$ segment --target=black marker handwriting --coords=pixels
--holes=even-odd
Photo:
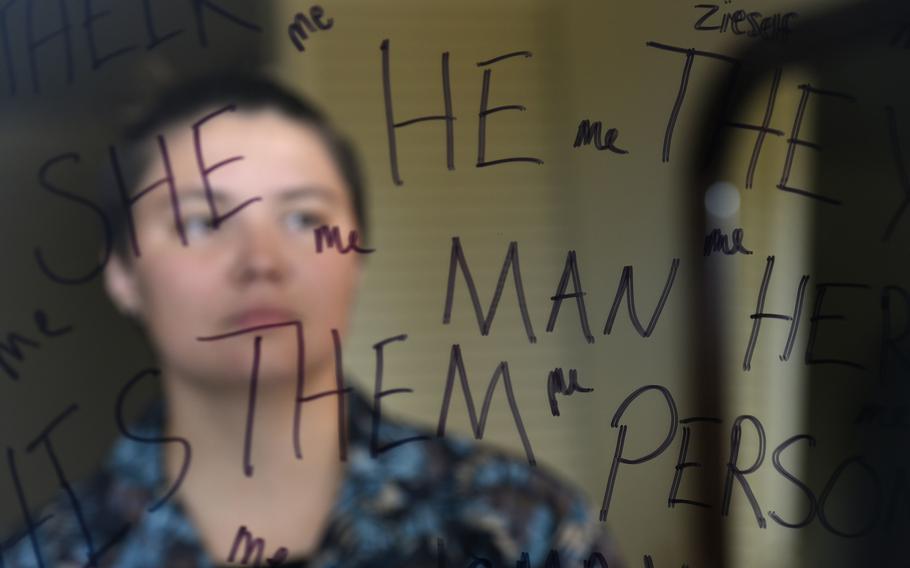
[[[109,260],[114,246],[113,223],[100,204],[63,188],[50,180],[51,171],[66,163],[81,163],[80,153],[68,152],[51,157],[40,166],[38,174],[38,184],[52,195],[76,204],[89,211],[96,217],[103,237],[102,250],[99,261],[79,275],[64,275],[50,266],[41,247],[34,248],[35,260],[43,274],[55,283],[67,285],[79,285],[91,281],[103,271]],[[183,247],[189,245],[180,208],[178,193],[167,142],[164,136],[159,134],[155,137],[164,175],[143,188],[132,191],[126,177],[118,150],[114,145],[108,146],[108,157],[126,229],[133,255],[137,257],[142,255],[136,231],[133,209],[142,197],[163,186],[167,188],[176,231]],[[209,177],[215,171],[231,163],[245,159],[238,155],[224,159],[212,165],[208,165],[203,157],[201,126],[223,113],[236,111],[236,105],[228,105],[208,114],[192,124],[192,129],[195,157],[203,184],[212,224],[215,230],[230,217],[252,203],[260,201],[260,197],[249,198],[227,212],[221,213],[217,208]]]
[[[901,147],[897,126],[897,122],[894,109],[891,107],[886,107],[886,112],[888,121],[891,147],[899,179],[900,186],[903,194],[903,199],[887,225],[881,240],[886,241],[890,239],[898,222],[902,217],[910,203],[910,180]]]
[[[757,132],[745,179],[745,188],[750,190],[753,186],[755,172],[766,136],[770,134],[780,137],[785,134],[782,130],[771,128],[770,125],[779,88],[783,69],[779,67],[774,69],[768,98],[761,125],[731,121],[725,121],[725,126]]]
[[[289,327],[293,328],[297,343],[297,375],[294,421],[292,429],[294,451],[296,459],[303,459],[300,437],[300,426],[303,404],[326,396],[337,396],[338,417],[339,460],[347,461],[347,443],[346,396],[352,388],[344,385],[340,336],[337,329],[332,329],[331,334],[334,345],[336,389],[304,396],[305,376],[305,349],[303,327],[299,320],[273,323],[235,330],[214,336],[198,337],[199,341],[218,341],[244,335],[254,334],[253,349],[253,361],[248,398],[242,467],[245,476],[250,477],[254,476],[254,466],[251,460],[257,396],[258,390],[258,378],[261,350],[262,336],[255,333],[270,329]]]
[[[35,247],[34,252],[35,260],[43,274],[56,283],[77,285],[88,282],[95,278],[104,268],[109,258],[113,248],[113,237],[112,224],[100,206],[93,201],[59,187],[48,179],[49,174],[51,169],[64,162],[80,163],[80,155],[76,153],[64,153],[53,157],[47,160],[39,167],[38,182],[40,186],[52,194],[70,202],[76,203],[89,210],[99,222],[103,238],[103,251],[99,262],[82,274],[75,276],[65,276],[50,267],[40,247]]]
[[[5,341],[0,340],[0,367],[11,380],[19,380],[19,372],[7,358],[8,356],[21,364],[26,360],[22,348],[27,346],[33,349],[41,349],[41,342],[17,332],[8,332]],[[50,325],[46,312],[41,309],[36,309],[33,315],[37,330],[46,338],[55,338],[70,333],[73,329],[73,325],[63,325],[55,328]]]
[[[348,240],[348,244],[345,245],[338,226],[332,226],[325,225],[318,227],[315,231],[315,248],[317,253],[322,253],[324,248],[333,248],[343,255],[353,251],[360,254],[369,254],[375,252],[375,249],[361,247],[359,244],[359,234],[357,230],[353,229],[349,231]]]
[[[382,60],[382,76],[385,112],[390,160],[391,175],[394,185],[403,185],[403,181],[400,175],[398,162],[396,129],[424,121],[443,120],[445,124],[446,156],[447,170],[455,170],[454,155],[454,122],[455,118],[452,108],[452,100],[449,65],[449,52],[442,53],[442,83],[444,110],[444,114],[423,116],[395,123],[392,96],[390,61],[390,45],[388,39],[384,39],[381,44]]]
[[[455,374],[458,373],[470,420],[475,439],[482,439],[495,388],[501,376],[511,412],[528,460],[529,464],[536,465],[536,460],[522,420],[514,393],[509,371],[508,361],[502,361],[496,368],[491,378],[483,401],[479,421],[476,414],[475,406],[463,360],[460,344],[453,344],[451,351],[450,362],[436,436],[441,437],[445,435],[447,418],[454,384]]]
[[[452,109],[452,98],[449,65],[449,51],[442,54],[443,115],[425,115],[402,121],[395,121],[392,93],[390,51],[390,39],[384,39],[380,44],[382,72],[382,81],[391,175],[394,185],[404,185],[400,172],[397,147],[397,129],[422,122],[431,121],[441,121],[445,122],[446,164],[448,170],[455,170],[454,153],[454,126],[455,116]],[[514,162],[521,162],[543,164],[541,159],[529,156],[516,156],[489,160],[486,156],[486,135],[487,117],[495,113],[512,110],[525,111],[525,106],[518,104],[511,104],[489,107],[492,69],[488,68],[483,70],[480,105],[478,117],[478,143],[476,167],[480,168]],[[517,51],[500,55],[477,63],[477,67],[485,67],[516,57],[530,58],[532,54],[528,51]]]
[[[812,94],[837,98],[850,102],[857,101],[853,96],[845,93],[815,88],[808,84],[803,84],[798,87],[802,92],[789,138],[784,165],[778,185],[778,189],[811,198],[826,203],[834,205],[841,205],[842,201],[838,199],[788,185],[797,146],[808,147],[820,152],[821,147],[816,143],[801,139],[799,137],[809,99]]]
[[[7,0],[0,8],[0,46],[5,73],[7,93],[12,97],[21,93],[20,83],[27,81],[33,94],[40,94],[49,68],[60,68],[63,75],[55,80],[71,86],[75,81],[77,72],[76,59],[77,44],[85,44],[91,71],[96,71],[115,61],[123,62],[143,50],[151,51],[183,34],[185,27],[159,33],[151,0],[142,0],[142,10],[131,11],[140,15],[146,42],[141,46],[139,39],[115,45],[109,44],[107,30],[116,30],[116,25],[104,23],[120,3],[107,3],[110,8],[97,11],[94,0],[83,0],[81,21],[75,21],[67,1],[43,2]],[[259,25],[230,11],[216,0],[191,0],[192,18],[200,48],[208,47],[208,20],[213,17],[230,22],[239,28],[258,33],[263,31]],[[24,30],[23,42],[14,44],[9,38],[19,36],[10,30]],[[28,73],[23,78],[20,59],[24,53]],[[143,34],[139,29],[131,30],[130,37],[135,38]],[[44,67],[52,60],[56,65]],[[83,31],[82,37],[78,37],[79,30]],[[39,3],[42,9],[35,10]]]
[[[261,566],[266,545],[264,539],[260,537],[254,537],[245,525],[239,527],[232,545],[227,561],[232,564],[236,562],[242,565],[247,565],[251,563],[252,556],[252,566]],[[278,566],[284,563],[288,557],[288,549],[285,547],[278,547],[271,557],[266,558],[266,562],[268,566]],[[241,559],[237,561],[237,554],[242,544],[243,546]]]
[[[741,228],[735,228],[730,238],[720,229],[713,229],[709,235],[705,237],[704,248],[704,256],[708,256],[715,252],[719,252],[725,255],[734,255],[738,253],[750,256],[754,252],[744,247],[743,242],[744,230]]]
[[[485,315],[481,306],[478,292],[469,268],[459,237],[453,237],[442,324],[450,324],[453,309],[456,273],[460,269],[468,289],[481,335],[488,335],[510,270],[511,268],[519,307],[529,342],[535,343],[536,339],[528,310],[519,264],[518,245],[514,240],[509,245],[490,306]],[[634,268],[630,265],[623,267],[616,293],[603,329],[604,336],[611,334],[623,300],[625,296],[630,321],[640,336],[646,338],[653,334],[674,284],[681,259],[674,258],[671,262],[665,285],[647,325],[643,325],[637,314],[633,280]],[[563,301],[574,300],[578,311],[582,333],[588,343],[594,343],[595,338],[590,328],[584,297],[586,293],[583,288],[576,253],[570,249],[567,253],[562,274],[554,295],[550,297],[552,303],[546,327],[547,332],[554,332]],[[572,291],[567,291],[571,279]]]
[[[138,443],[159,445],[166,444],[177,444],[183,449],[183,459],[177,476],[173,484],[156,503],[148,508],[148,512],[154,512],[175,495],[186,477],[192,461],[192,446],[187,439],[177,436],[147,437],[138,435],[130,431],[123,413],[127,396],[138,383],[147,378],[160,376],[160,370],[152,368],[142,370],[133,376],[122,388],[118,394],[115,407],[115,418],[118,429],[124,437]]]
[[[719,53],[674,46],[653,41],[648,41],[646,45],[660,50],[684,54],[685,58],[680,85],[668,119],[662,146],[661,157],[661,162],[669,162],[672,139],[680,111],[683,105],[688,87],[692,68],[696,57],[700,57],[724,62],[733,66],[736,71],[739,67],[739,61],[732,57]],[[731,85],[727,86],[728,90],[732,85],[732,78],[731,76]]]
[[[589,119],[584,119],[579,123],[573,147],[577,148],[583,146],[588,146],[593,142],[597,150],[608,150],[617,154],[628,154],[629,151],[616,146],[616,140],[619,134],[618,129],[614,128],[609,128],[602,138],[601,131],[603,127],[601,121],[596,121],[592,124]]]
[[[798,12],[776,13],[765,17],[761,12],[739,9],[732,12],[722,12],[719,17],[715,17],[721,7],[716,4],[698,4],[693,7],[704,11],[692,27],[699,31],[716,31],[723,34],[729,31],[736,35],[746,35],[753,38],[760,38],[765,40],[776,39],[786,39],[790,33],[790,20],[798,16]],[[740,23],[748,23],[748,29],[739,28]],[[729,4],[731,0],[726,0],[724,4]]]
[[[334,22],[334,18],[328,18],[324,23],[322,19],[325,15],[323,8],[318,5],[313,5],[309,11],[309,17],[302,12],[299,12],[295,15],[294,20],[288,27],[288,33],[291,40],[299,52],[305,51],[304,40],[308,39],[308,33],[315,33],[320,30],[324,31],[332,28]]]
[[[800,323],[806,288],[809,280],[809,275],[802,275],[797,288],[793,311],[791,315],[776,313],[764,313],[764,306],[775,260],[775,256],[768,256],[766,262],[766,266],[760,287],[755,311],[750,317],[753,321],[752,330],[747,345],[743,361],[743,371],[751,371],[751,362],[756,346],[763,320],[768,318],[782,320],[791,322],[787,340],[784,350],[780,356],[781,361],[789,360],[796,338]]]
[[[569,384],[566,386],[564,371],[560,366],[549,373],[547,380],[547,391],[548,399],[552,415],[555,416],[560,416],[556,395],[561,394],[566,396],[570,396],[576,392],[587,393],[595,389],[585,387],[578,382],[577,374],[577,370],[573,368],[569,370]]]

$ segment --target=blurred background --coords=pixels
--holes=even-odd
[[[906,470],[908,289],[910,118],[907,78],[910,14],[897,2],[739,1],[692,5],[655,0],[621,4],[586,1],[418,2],[321,1],[332,28],[308,33],[301,52],[287,33],[297,13],[309,14],[313,4],[297,1],[95,2],[25,0],[0,6],[0,84],[3,272],[0,329],[0,442],[16,452],[26,495],[36,511],[59,487],[44,453],[25,454],[25,445],[70,403],[80,406],[54,440],[70,480],[79,480],[96,469],[116,434],[116,394],[136,372],[155,363],[138,332],[109,306],[95,276],[102,225],[89,207],[42,188],[38,172],[51,158],[75,152],[49,178],[69,194],[97,202],[99,176],[110,176],[107,151],[122,123],[166,85],[197,74],[228,68],[263,71],[316,100],[355,142],[365,165],[371,223],[367,276],[344,360],[350,378],[372,393],[374,342],[406,332],[408,340],[386,351],[384,388],[412,387],[415,393],[386,398],[383,411],[436,428],[453,343],[460,345],[477,403],[498,364],[506,361],[536,461],[581,487],[600,510],[620,430],[610,424],[622,402],[640,387],[659,384],[673,397],[676,423],[658,390],[645,391],[618,420],[628,426],[623,456],[641,458],[672,434],[665,451],[640,465],[620,464],[606,521],[630,566],[650,556],[656,566],[850,566],[904,558],[901,540],[910,518],[910,481]],[[442,323],[453,238],[459,239],[486,312],[511,242],[517,242],[527,307],[536,342],[529,342],[510,274],[489,333],[482,337],[462,274],[456,277],[451,323]],[[386,41],[395,122],[444,113],[443,54],[447,52],[453,121],[453,169],[448,169],[445,123],[431,120],[395,129],[400,185],[393,182],[383,88],[382,42]],[[484,440],[525,456],[500,383],[493,400]],[[553,332],[547,324],[570,251],[575,256],[592,342],[585,336],[575,299],[563,301]],[[484,70],[490,70],[488,107],[523,105],[486,116],[485,160],[527,156],[538,160],[477,167]],[[0,542],[22,523],[6,463],[0,471]],[[548,375],[558,367],[594,391],[558,397],[560,414],[554,417],[547,395]],[[633,274],[635,306],[647,338],[635,330],[623,297],[609,336],[604,332],[623,274]],[[576,141],[583,120],[615,130],[614,151]],[[451,433],[472,435],[463,398],[457,388],[449,415]],[[151,384],[131,398],[127,413],[135,417],[156,390]],[[71,332],[48,338],[35,321],[39,309],[53,328],[71,326]],[[666,304],[648,327],[666,286]],[[480,64],[522,50],[530,55]],[[734,229],[741,229],[741,252],[735,252]]]

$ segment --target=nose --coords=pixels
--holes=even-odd
[[[280,232],[265,224],[257,224],[248,226],[237,234],[240,241],[237,245],[237,253],[234,261],[233,276],[236,282],[244,285],[258,282],[271,283],[278,283],[283,281],[289,276],[291,269],[291,264],[287,256]]]

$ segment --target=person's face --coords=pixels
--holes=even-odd
[[[221,215],[253,197],[261,199],[236,212],[214,230],[196,155],[190,119],[172,126],[165,135],[189,246],[182,245],[174,219],[169,193],[164,185],[139,199],[133,210],[141,255],[127,263],[114,255],[105,273],[108,292],[121,310],[140,318],[153,344],[165,375],[210,385],[234,384],[251,376],[254,335],[263,336],[259,378],[264,381],[296,378],[298,348],[293,327],[278,328],[205,343],[196,339],[289,320],[301,320],[304,329],[306,373],[333,371],[334,354],[331,331],[334,327],[344,337],[361,269],[356,253],[342,254],[332,247],[316,254],[314,228],[324,225],[337,226],[344,237],[357,226],[350,193],[331,155],[316,131],[275,111],[266,110],[251,112],[226,112],[202,126],[202,154],[207,166],[235,156],[243,157],[216,170],[208,177]],[[156,145],[152,162],[134,187],[145,188],[165,175]]]

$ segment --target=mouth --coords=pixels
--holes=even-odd
[[[279,307],[263,306],[255,306],[250,308],[239,311],[231,315],[227,319],[227,323],[229,327],[236,328],[247,328],[286,323],[300,320],[299,316],[293,311],[289,309]]]

